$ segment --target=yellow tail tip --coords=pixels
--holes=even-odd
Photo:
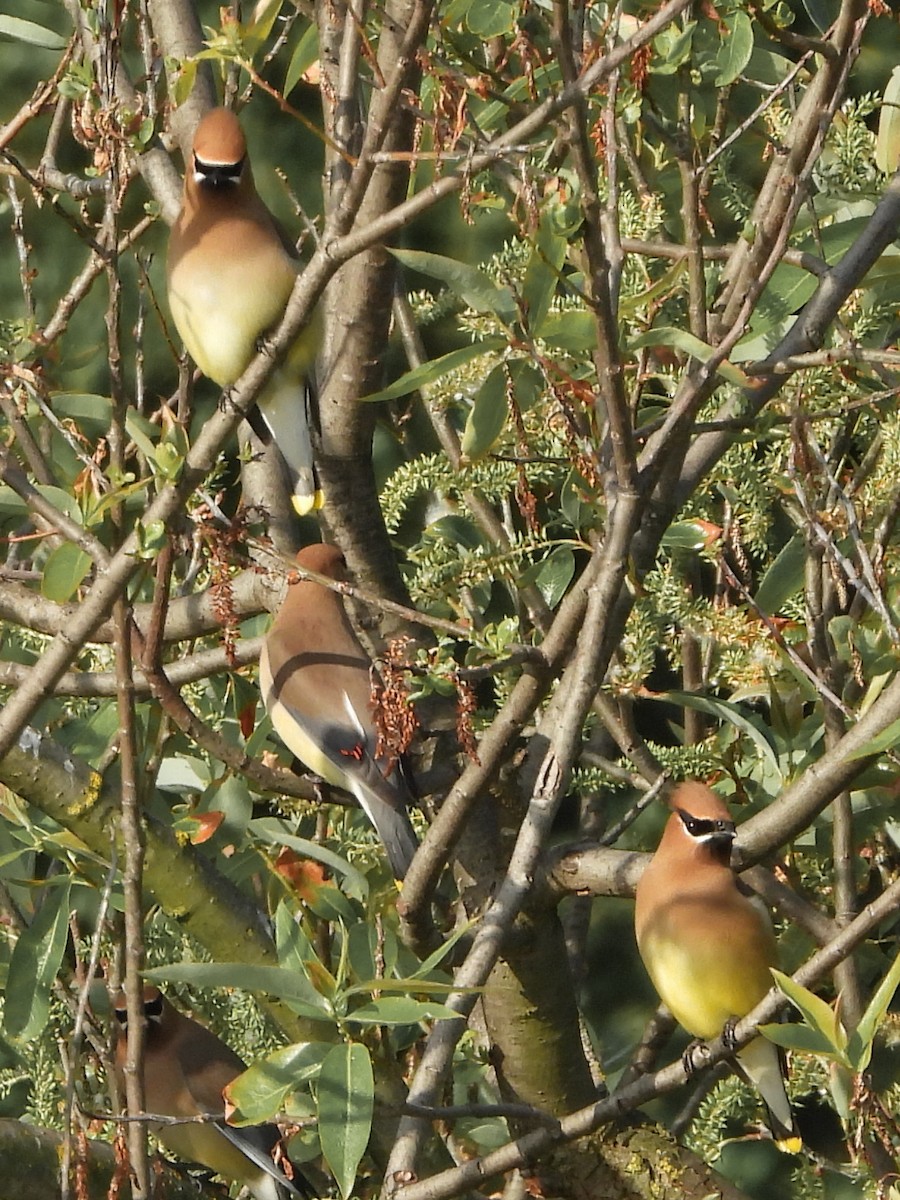
[[[314,511],[322,510],[324,503],[324,494],[321,489],[317,489],[314,493],[310,494],[299,495],[295,493],[292,497],[292,505],[298,516],[305,516]]]
[[[799,1154],[802,1149],[802,1138],[798,1135],[793,1135],[789,1137],[775,1140],[775,1144],[781,1152],[791,1154]]]

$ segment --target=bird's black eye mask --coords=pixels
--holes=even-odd
[[[676,809],[677,813],[689,835],[696,840],[733,840],[736,835],[736,827],[734,822],[726,819],[707,819],[694,817],[683,809]]]
[[[214,188],[233,186],[239,183],[244,169],[246,157],[235,163],[222,163],[206,162],[194,154],[194,179],[203,186]]]
[[[147,1021],[158,1023],[161,1019],[163,1008],[162,996],[160,994],[144,1002],[144,1016]],[[115,1007],[114,1012],[116,1020],[123,1029],[127,1029],[128,1019],[127,1007]]]

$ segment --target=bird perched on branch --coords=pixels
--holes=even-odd
[[[737,831],[724,802],[702,783],[693,781],[679,784],[670,799],[671,813],[659,847],[637,885],[635,921],[639,951],[658,993],[681,1025],[695,1037],[708,1040],[725,1032],[760,1001],[774,984],[769,968],[777,963],[777,949],[769,915],[762,903],[746,895],[730,865],[731,848]],[[735,1069],[763,1096],[773,1136],[780,1149],[796,1154],[802,1146],[785,1088],[782,1055],[774,1044],[759,1036],[734,1054]]]
[[[257,193],[253,180],[244,135],[233,112],[217,107],[204,115],[195,132],[191,159],[185,174],[182,208],[170,235],[167,263],[168,299],[175,325],[187,349],[201,371],[224,389],[233,385],[249,365],[266,337],[281,321],[300,267],[296,251]],[[264,387],[248,420],[263,441],[274,441],[290,476],[294,508],[302,515],[321,505],[309,433],[313,400],[311,378],[320,334],[315,319],[302,333]]]
[[[275,1124],[231,1128],[222,1119],[199,1123],[188,1120],[206,1114],[223,1116],[225,1104],[223,1090],[246,1066],[230,1048],[205,1027],[177,1011],[155,986],[144,987],[145,1046],[143,1062],[145,1105],[148,1114],[186,1119],[185,1124],[154,1124],[149,1125],[164,1146],[186,1161],[198,1163],[226,1178],[247,1186],[256,1200],[286,1200],[287,1196],[306,1197],[312,1194],[301,1175],[293,1184],[276,1164],[271,1154],[281,1137]],[[120,993],[115,1002],[115,1015],[121,1028],[116,1050],[116,1065],[120,1077],[126,1060],[128,1015],[124,993]]]
[[[314,580],[302,579],[289,584],[287,596],[266,637],[260,660],[260,683],[264,705],[280,738],[297,759],[330,783],[353,794],[383,841],[395,878],[404,879],[418,844],[407,810],[414,797],[401,762],[391,762],[377,750],[377,732],[372,711],[371,684],[374,666],[352,629],[339,594]],[[337,581],[346,579],[344,557],[334,545],[316,544],[302,549],[297,556],[298,565]]]

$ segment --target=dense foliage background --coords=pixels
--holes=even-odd
[[[185,0],[19,0],[0,20],[3,71],[0,486],[0,977],[0,1196],[104,1195],[124,1184],[127,1141],[135,1196],[149,1192],[144,1125],[115,1126],[108,991],[150,977],[255,1064],[233,1091],[239,1121],[286,1117],[292,1154],[326,1195],[372,1195],[382,1186],[408,1200],[464,1195],[848,1197],[892,1192],[900,1144],[895,1016],[899,825],[897,817],[900,290],[900,21],[882,0],[728,0],[565,4],[565,0],[387,0],[383,5],[270,0],[239,9]],[[793,1159],[762,1138],[757,1099],[715,1067],[686,1081],[675,1034],[636,959],[628,897],[665,820],[665,782],[702,777],[733,805],[745,878],[775,907],[793,1022],[775,1036],[792,1048],[792,1086],[808,1148]],[[352,570],[354,615],[384,663],[383,725],[416,730],[409,750],[421,793],[421,849],[399,896],[372,830],[346,799],[291,771],[260,704],[254,663],[298,547],[321,536],[342,545]],[[181,358],[165,299],[164,245],[179,202],[183,156],[201,111],[224,98],[240,108],[260,190],[306,257],[284,325],[225,400]],[[274,462],[240,424],[265,376],[318,304],[322,319],[319,459],[328,502],[319,517],[293,518]]]

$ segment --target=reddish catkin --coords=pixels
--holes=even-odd
[[[374,721],[377,733],[376,755],[387,757],[392,766],[408,749],[418,727],[418,721],[410,699],[406,681],[407,656],[406,652],[411,639],[405,636],[400,636],[390,640],[380,666],[380,676],[372,671],[372,702]]]

